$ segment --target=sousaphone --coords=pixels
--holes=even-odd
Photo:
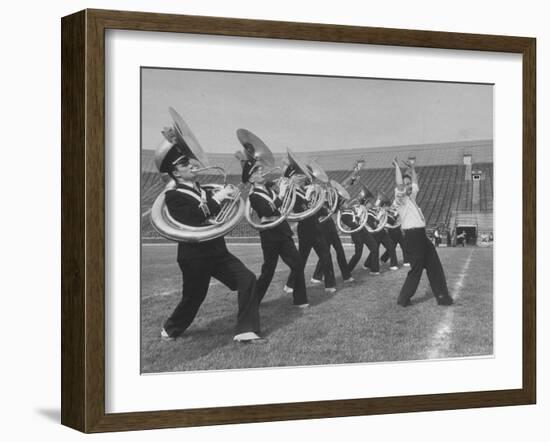
[[[151,222],[156,231],[162,236],[172,241],[196,243],[207,241],[226,235],[235,228],[244,215],[244,204],[239,191],[235,191],[232,199],[223,201],[220,212],[214,217],[209,218],[203,226],[191,226],[176,221],[170,214],[165,203],[165,196],[166,192],[175,188],[177,183],[171,179],[164,189],[154,201],[151,211]],[[155,152],[155,161],[160,170],[160,164],[166,153],[175,146],[185,155],[196,160],[201,165],[193,170],[197,173],[203,173],[207,171],[214,171],[224,174],[224,185],[208,184],[201,187],[207,191],[215,193],[224,187],[231,186],[226,184],[226,174],[223,168],[209,165],[208,159],[198,141],[184,120],[171,106],[169,110],[173,123],[170,133],[174,135],[174,139],[168,138],[164,132],[165,138]]]
[[[243,179],[250,177],[254,182],[254,177],[259,174],[263,177],[280,171],[280,168],[275,166],[275,159],[271,151],[263,141],[257,136],[251,132],[245,129],[237,129],[237,136],[244,149],[244,155],[236,155],[241,161],[243,165]],[[252,227],[260,231],[271,229],[276,227],[280,224],[287,218],[295,204],[295,180],[291,178],[285,186],[285,193],[281,196],[282,204],[279,210],[281,215],[275,220],[263,223],[255,220],[254,211],[251,206],[250,199],[246,197],[244,216]],[[244,175],[247,167],[246,178]]]
[[[371,192],[364,185],[360,192],[360,198],[364,201],[369,199],[374,201],[371,207],[369,208],[370,216],[374,216],[376,222],[376,226],[374,228],[370,226],[368,222],[365,226],[366,230],[371,233],[375,233],[379,232],[386,226],[388,213],[383,206],[382,208],[381,201],[381,197],[379,196],[375,199]]]
[[[299,159],[290,149],[287,149],[288,163],[284,176],[287,177],[293,177],[298,180],[304,180],[308,182],[307,187],[311,190],[307,191],[310,195],[307,208],[303,211],[299,212],[291,212],[286,220],[293,222],[298,222],[316,214],[322,207],[325,202],[326,194],[324,187],[328,181],[328,177],[321,168],[322,173],[314,167],[310,167]],[[313,174],[314,169],[317,176]]]
[[[337,212],[337,226],[342,233],[347,234],[351,234],[359,231],[367,226],[369,214],[367,207],[363,204],[365,195],[364,192],[360,192],[359,196],[352,199],[348,198],[344,207]],[[357,220],[355,228],[349,227],[342,222],[343,212],[347,210],[352,211]],[[367,188],[362,185],[362,190]]]

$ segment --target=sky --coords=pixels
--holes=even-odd
[[[142,149],[155,149],[162,139],[161,129],[172,124],[167,107],[172,106],[180,113],[206,152],[232,153],[241,148],[236,136],[237,128],[246,128],[261,138],[273,152],[284,152],[287,147],[297,152],[420,144],[487,139],[493,139],[493,86],[489,85],[397,80],[222,72],[142,68]]]

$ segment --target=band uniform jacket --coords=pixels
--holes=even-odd
[[[322,234],[319,221],[319,217],[317,215],[310,216],[303,220],[298,222],[298,232],[299,236],[306,237],[316,237]],[[294,212],[299,213],[308,210],[309,207],[305,192],[300,189],[296,189],[296,199],[294,207]]]
[[[379,222],[376,215],[377,215],[377,210],[373,208],[369,208],[368,211],[367,225],[368,225],[370,229],[374,230],[378,227],[379,223]]]
[[[395,207],[391,207],[386,209],[387,215],[387,224],[390,226],[394,226],[398,221],[398,212],[396,208]]]
[[[207,219],[218,214],[221,208],[219,203],[213,198],[211,193],[201,188],[200,184],[196,182],[194,187],[183,184],[178,184],[175,189],[168,190],[165,195],[165,203],[169,214],[175,221],[192,226],[199,226],[204,225]],[[198,243],[187,243],[179,242],[177,258],[178,262],[184,260],[209,257],[221,255],[227,252],[225,241],[223,236],[215,239]]]
[[[320,227],[324,234],[327,236],[334,233],[338,234],[338,232],[332,216],[331,216],[322,222],[319,221]],[[323,217],[327,216],[328,212],[327,206],[326,208],[325,206],[320,209],[318,213],[318,217],[319,219]]]
[[[272,189],[263,189],[254,187],[249,196],[250,203],[252,208],[261,219],[269,217],[280,217],[281,215],[278,209],[282,206],[282,201]],[[292,238],[293,234],[288,222],[285,220],[275,227],[270,229],[260,231],[260,237],[262,241],[276,242],[286,240]]]

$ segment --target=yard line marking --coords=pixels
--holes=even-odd
[[[452,326],[454,315],[454,307],[447,307],[443,318],[440,322],[427,355],[427,359],[437,359],[443,357],[448,350],[451,344]],[[452,295],[454,302],[459,298],[464,282],[465,277],[469,268],[474,249],[472,249],[469,254],[465,262],[457,280],[453,288]]]

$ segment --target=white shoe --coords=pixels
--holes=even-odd
[[[253,332],[243,332],[245,333],[241,333],[234,336],[233,340],[238,342],[245,343],[251,343],[254,341],[263,341],[263,339],[255,333]]]
[[[380,272],[370,272],[371,275],[380,275]]]
[[[166,331],[164,328],[161,331],[161,340],[166,341],[174,341],[175,339],[175,338],[170,336]]]
[[[390,270],[398,270],[398,267],[396,266],[392,266],[388,268],[390,268]]]
[[[325,288],[325,292],[328,293],[335,293],[337,291],[335,287],[328,287],[330,288]]]
[[[310,307],[310,304],[308,303],[303,303],[305,304],[296,305],[296,307],[301,309],[305,309]]]
[[[403,266],[410,267],[410,263],[406,262],[408,263],[403,263]]]
[[[364,264],[362,266],[363,269],[369,270],[369,267]]]
[[[318,284],[322,283],[322,280],[318,280],[318,279],[312,277],[310,280],[310,282],[314,284]]]
[[[286,285],[285,285],[283,289],[284,292],[287,293],[292,294],[293,292],[293,288],[291,288]]]
[[[344,283],[350,283],[355,281],[353,277],[351,277],[349,278],[344,280]]]

